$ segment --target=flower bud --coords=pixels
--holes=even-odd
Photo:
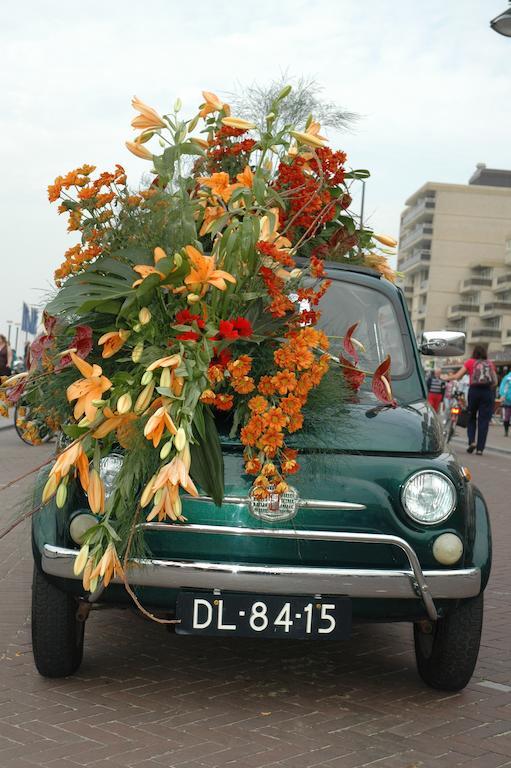
[[[166,442],[162,447],[160,451],[160,458],[161,460],[165,460],[169,455],[172,448],[173,441],[172,438]]]
[[[143,353],[144,347],[144,346],[143,342],[138,342],[133,349],[131,357],[133,362],[138,363],[140,360]]]
[[[183,259],[181,254],[178,252],[176,252],[173,257],[174,265],[178,269],[182,264]]]
[[[151,321],[152,315],[150,311],[147,307],[143,307],[139,312],[139,320],[142,325],[145,325]]]
[[[156,478],[156,474],[151,477],[151,478],[145,487],[143,491],[140,499],[140,503],[141,507],[146,507],[150,502],[154,494],[153,489],[153,484]]]
[[[290,94],[292,90],[292,86],[288,84],[284,87],[276,97],[276,101],[280,101],[285,98]]]
[[[133,331],[137,333],[141,330],[141,325],[140,323],[136,323],[133,327]]]
[[[81,427],[88,427],[90,424],[89,420],[85,417],[84,417],[78,422],[78,426]]]
[[[65,505],[67,498],[67,483],[61,482],[58,487],[56,495],[56,504],[58,508],[62,509]]]
[[[162,387],[169,388],[171,383],[171,373],[170,368],[166,367],[167,368],[163,368],[160,377],[160,386]]]
[[[188,127],[188,131],[190,132],[194,130],[198,123],[199,119],[199,115],[197,115],[189,122]]]
[[[87,563],[89,554],[89,544],[84,544],[81,548],[75,560],[73,567],[74,574],[77,576],[83,571]]]
[[[182,106],[182,100],[178,97],[175,102],[174,105],[174,112],[178,112],[181,110]]]
[[[130,393],[125,393],[118,398],[117,405],[117,410],[119,414],[124,414],[128,412],[131,408],[132,404],[132,398]]]
[[[194,304],[200,301],[200,296],[196,294],[192,293],[189,293],[187,297],[187,302],[190,304]]]
[[[154,496],[154,506],[156,506],[160,503],[164,490],[165,489],[161,488],[156,491],[156,492]]]
[[[98,400],[93,400],[91,404],[97,408],[103,408],[106,404],[104,400],[100,399]]]
[[[141,384],[144,386],[148,384],[152,381],[154,375],[152,371],[146,371],[143,375],[141,379]]]
[[[56,493],[57,487],[57,480],[55,475],[50,474],[47,480],[42,493],[42,501],[44,505],[48,500]]]
[[[141,413],[149,406],[154,390],[154,382],[151,382],[146,385],[139,395],[135,403],[134,409],[135,413]]]
[[[299,278],[302,274],[302,270],[297,268],[291,270],[290,275],[291,278],[296,279],[294,278]]]
[[[185,466],[188,472],[190,470],[191,462],[191,454],[189,444],[187,440],[185,447],[184,448],[180,453],[180,457],[185,465]]]
[[[183,428],[179,427],[175,436],[174,440],[175,446],[177,451],[182,451],[187,443],[186,434]]]
[[[93,468],[90,472],[89,477],[89,484],[87,492],[89,507],[94,514],[103,514],[104,510],[105,498],[104,484],[96,469]]]

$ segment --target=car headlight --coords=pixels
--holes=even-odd
[[[114,490],[115,482],[123,463],[123,455],[112,453],[100,460],[99,471],[100,476],[103,481],[105,490],[105,500],[107,500]]]
[[[433,525],[443,521],[452,513],[456,505],[456,491],[454,485],[443,473],[435,471],[422,471],[414,474],[407,480],[403,488],[401,498],[405,511],[415,521],[425,525]]]

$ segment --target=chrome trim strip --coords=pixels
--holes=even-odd
[[[342,594],[360,598],[398,598],[411,599],[419,597],[415,585],[415,576],[412,570],[396,570],[325,568],[235,564],[149,559],[135,559],[130,562],[128,575],[130,583],[134,585],[177,589],[182,588],[214,589],[282,594]],[[432,598],[460,599],[474,596],[480,593],[481,575],[478,568],[431,570],[420,573],[429,586],[427,593],[433,607],[434,613],[426,606],[427,612],[431,619],[438,618]],[[42,555],[42,567],[44,572],[54,576],[69,579],[80,579],[74,574],[73,565],[78,551],[45,544]]]
[[[245,528],[241,527],[189,524],[184,525],[160,523],[144,523],[140,526],[145,530],[171,530],[175,532],[181,532],[268,537],[287,539],[299,539],[321,541],[379,544],[386,544],[400,548],[407,556],[412,572],[413,587],[422,598],[429,615],[434,621],[437,617],[437,613],[426,582],[424,578],[419,560],[413,548],[403,538],[392,535],[368,533],[357,533],[292,529],[260,528]]]
[[[297,506],[300,508],[309,509],[340,510],[350,510],[354,511],[366,509],[366,505],[357,503],[335,501],[331,500],[307,499],[299,499]],[[248,506],[249,502],[249,497],[237,496],[224,496],[222,504],[242,504]],[[195,502],[202,502],[214,504],[213,500],[210,496],[200,495],[196,497],[186,495],[186,503]]]

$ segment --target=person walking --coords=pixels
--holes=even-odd
[[[466,451],[471,454],[475,449],[477,455],[482,455],[485,448],[489,425],[494,411],[495,395],[498,380],[494,363],[488,359],[486,346],[475,344],[472,355],[457,372],[445,376],[445,380],[461,380],[468,372],[469,378],[468,403],[469,417],[467,427],[468,446]]]
[[[504,429],[504,431],[506,438],[509,434],[509,429],[511,418],[511,371],[505,375],[500,384],[499,391],[499,395],[502,407],[502,414]]]
[[[0,376],[10,376],[13,356],[12,350],[5,336],[0,334]]]
[[[438,413],[443,399],[446,387],[446,383],[441,377],[441,368],[435,368],[431,376],[427,382],[428,392],[428,401],[437,413]]]

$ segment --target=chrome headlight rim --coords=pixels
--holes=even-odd
[[[401,492],[401,504],[408,518],[419,525],[429,527],[437,526],[444,523],[452,515],[456,508],[457,504],[457,495],[456,488],[453,481],[445,473],[438,470],[420,470],[411,474],[404,483]],[[408,507],[406,501],[406,495],[411,483],[419,477],[424,475],[440,477],[449,487],[452,494],[452,502],[448,511],[436,520],[426,520],[411,512]]]

